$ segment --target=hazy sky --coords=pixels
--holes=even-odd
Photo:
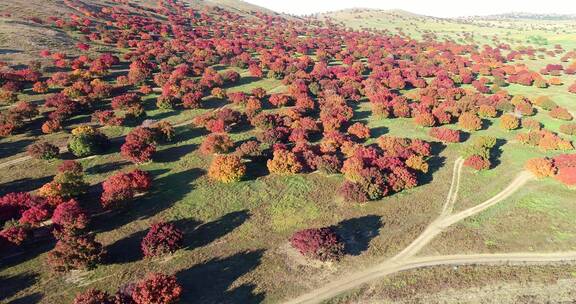
[[[244,1],[268,8],[275,11],[300,15],[351,8],[401,9],[420,14],[439,17],[451,17],[477,15],[486,15],[513,12],[546,13],[571,14],[576,14],[576,0],[463,0],[398,0],[394,1],[386,0],[293,0],[244,0]]]

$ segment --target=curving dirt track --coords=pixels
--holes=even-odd
[[[487,264],[540,264],[576,261],[576,252],[540,253],[520,253],[486,254],[455,255],[420,257],[414,257],[424,246],[450,226],[479,213],[509,197],[528,182],[534,179],[533,175],[528,172],[521,172],[504,190],[482,203],[455,214],[450,214],[456,201],[459,188],[463,159],[458,158],[454,165],[452,183],[447,198],[440,216],[436,219],[408,246],[394,257],[368,269],[347,275],[320,288],[286,302],[286,304],[305,304],[318,303],[334,297],[344,292],[376,279],[398,272],[417,268],[444,265]]]
[[[396,261],[412,257],[418,252],[434,238],[450,226],[455,224],[469,217],[477,214],[485,210],[503,200],[507,198],[519,189],[529,181],[533,179],[532,174],[524,171],[519,174],[507,187],[495,196],[480,204],[455,214],[443,213],[435,220],[408,246],[392,259]],[[455,203],[449,199],[446,203],[451,204]],[[453,197],[455,198],[457,194],[457,191]],[[460,165],[460,171],[462,168]]]
[[[365,271],[347,276],[345,280],[340,280],[332,282],[321,288],[292,300],[285,303],[288,304],[308,304],[319,303],[334,297],[348,290],[358,287],[363,284],[398,272],[427,267],[438,266],[481,265],[537,265],[576,262],[576,252],[570,251],[571,252],[545,253],[522,253],[488,254],[455,255],[439,256],[434,256],[410,259],[402,261],[388,261],[375,267]]]
[[[452,212],[453,207],[456,201],[459,188],[461,173],[462,167],[464,163],[464,159],[460,156],[455,162],[451,184],[448,195],[446,201],[443,206],[442,212],[440,216],[447,215]]]

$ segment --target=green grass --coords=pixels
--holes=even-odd
[[[6,301],[42,293],[44,303],[68,303],[77,292],[90,288],[101,288],[112,292],[120,286],[140,278],[148,271],[175,272],[187,287],[183,299],[185,303],[201,300],[217,303],[232,299],[240,303],[258,300],[273,303],[323,284],[331,276],[343,275],[391,257],[417,237],[440,211],[450,185],[453,163],[460,154],[460,144],[448,144],[433,159],[433,171],[422,186],[366,204],[346,204],[336,194],[343,176],[324,176],[317,173],[281,176],[255,174],[238,183],[223,184],[210,181],[205,175],[210,159],[196,151],[203,139],[202,132],[190,125],[177,128],[177,141],[159,146],[155,162],[136,166],[124,161],[116,148],[105,155],[81,160],[86,172],[86,181],[95,186],[116,171],[138,168],[151,172],[154,177],[154,188],[143,197],[131,202],[128,210],[94,218],[91,229],[97,232],[97,239],[109,248],[121,261],[113,260],[91,271],[58,276],[50,273],[45,262],[47,248],[29,248],[31,256],[14,258],[20,262],[7,265],[0,270],[0,276],[8,282],[5,287],[15,291]],[[433,241],[424,253],[448,253],[532,250],[567,250],[576,248],[576,229],[572,224],[576,209],[573,205],[574,192],[551,180],[530,183],[507,200],[457,225]],[[298,229],[336,225],[371,216],[377,217],[383,225],[359,256],[345,256],[338,264],[316,268],[292,257],[286,249],[289,236]],[[499,118],[485,121],[491,125],[471,136],[490,135],[506,141],[497,160],[497,166],[491,170],[477,173],[464,169],[456,210],[463,210],[487,199],[502,190],[523,168],[525,161],[533,157],[554,155],[515,142],[513,138],[524,130],[507,132],[498,127]],[[415,37],[422,37],[425,29],[435,33],[442,39],[447,38],[464,41],[462,32],[476,32],[474,42],[489,43],[494,34],[517,45],[526,43],[528,32],[507,29],[488,29],[477,24],[463,24],[440,20],[398,18],[392,15],[370,16],[360,19],[344,14],[340,18],[353,27],[372,27],[397,31],[397,27]],[[186,233],[187,247],[168,258],[142,259],[138,256],[140,239],[152,222],[176,220]],[[373,144],[381,134],[430,140],[427,128],[418,127],[409,119],[389,119],[372,116],[369,102],[363,100],[355,105],[355,120],[367,123],[374,135],[365,144]],[[33,190],[50,180],[59,162],[30,160],[4,171],[0,178],[0,184],[11,189]],[[191,110],[160,110],[155,107],[156,94],[150,94],[144,100],[149,118],[179,124],[216,108],[222,103],[212,98],[205,98],[207,108]],[[513,85],[506,88],[512,95],[521,94],[531,98],[547,94],[560,105],[574,111],[576,107],[574,96],[567,93],[567,86],[576,80],[576,76],[562,76],[565,85],[543,89]],[[248,77],[246,70],[219,66],[220,70],[234,69],[243,75],[240,83],[226,90],[249,92],[261,86],[270,93],[284,92],[287,88],[277,79],[255,79]],[[24,147],[39,137],[29,132],[0,140],[0,160],[4,161],[24,155]],[[566,49],[575,46],[572,32],[559,35],[537,30],[529,34],[545,37],[550,44],[562,43]],[[64,132],[41,136],[45,140],[65,145],[69,130],[89,118],[80,115]],[[397,293],[419,285],[418,278],[387,281],[388,288]],[[557,132],[562,122],[552,118],[543,110],[534,117],[549,129]],[[548,63],[557,63],[559,58],[547,57],[543,60],[521,60],[532,69],[538,70]],[[106,127],[102,129],[110,138],[128,134],[130,127]],[[254,129],[231,133],[232,138],[236,143],[254,137]],[[362,292],[354,291],[333,303],[353,302]],[[89,206],[97,205],[97,196],[82,197],[82,204]],[[266,173],[263,164],[248,164],[252,173]],[[33,283],[24,284],[16,278],[33,273]],[[356,229],[366,231],[361,222]]]
[[[102,157],[94,157],[81,160],[86,172],[86,180],[95,185],[118,170],[130,170],[138,167],[154,174],[154,189],[142,198],[131,202],[130,211],[113,214],[103,222],[95,219],[92,227],[99,231],[98,240],[108,247],[120,242],[130,243],[131,236],[146,230],[150,223],[160,220],[197,222],[212,226],[211,233],[223,232],[216,238],[209,235],[193,234],[192,244],[199,242],[205,245],[179,251],[170,261],[137,259],[120,263],[112,262],[80,275],[80,279],[71,284],[72,274],[55,280],[45,264],[45,253],[1,270],[0,275],[7,277],[38,271],[37,284],[23,288],[12,299],[39,291],[46,294],[43,301],[68,302],[74,294],[88,287],[99,288],[111,291],[126,282],[134,281],[148,271],[176,272],[209,263],[209,259],[217,257],[224,260],[216,265],[226,265],[227,261],[240,252],[262,248],[268,251],[264,257],[258,257],[253,270],[237,276],[238,282],[257,282],[259,290],[265,291],[270,301],[298,293],[305,284],[317,284],[315,275],[303,281],[298,267],[293,269],[282,250],[292,232],[298,229],[337,224],[344,220],[370,215],[381,216],[386,231],[372,240],[368,249],[359,257],[346,257],[337,268],[340,272],[394,254],[402,245],[421,231],[441,204],[443,193],[449,187],[442,182],[452,169],[441,168],[434,175],[435,179],[431,183],[402,194],[364,205],[345,204],[338,199],[335,192],[342,178],[338,176],[326,177],[320,174],[312,174],[289,176],[269,176],[253,178],[234,184],[213,183],[204,176],[210,159],[199,154],[196,149],[202,140],[197,131],[189,126],[177,128],[177,142],[160,146],[155,162],[137,166],[125,162],[115,149]],[[2,183],[18,180],[50,178],[59,162],[47,162],[34,160],[23,164],[8,175],[2,175]],[[221,228],[223,218],[236,213],[245,214],[245,219],[228,229]],[[215,299],[222,291],[220,287],[207,290],[203,295]],[[251,131],[232,135],[236,141],[252,136]],[[172,117],[191,116],[199,111],[184,111]],[[429,194],[432,188],[444,189],[438,197]],[[268,281],[269,277],[285,277],[284,281]],[[126,247],[127,251],[139,252],[136,241],[134,247]],[[83,198],[83,205],[89,202],[97,198]],[[446,157],[453,158],[453,152],[447,151]],[[117,134],[124,134],[126,130],[116,130]],[[194,295],[185,295],[184,299],[189,299]],[[61,290],[56,293],[48,290]]]
[[[530,182],[510,197],[494,206],[450,228],[431,243],[424,253],[447,254],[488,252],[547,251],[567,251],[576,249],[576,230],[572,223],[576,213],[576,208],[573,203],[574,190],[565,187],[553,180],[540,180]],[[460,243],[459,247],[454,247],[455,242]]]

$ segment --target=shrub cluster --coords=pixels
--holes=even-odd
[[[109,141],[107,137],[92,126],[88,126],[84,125],[76,128],[72,130],[72,136],[68,143],[68,148],[75,156],[80,157],[84,157],[101,153],[107,149],[109,145]]]
[[[244,176],[246,172],[246,167],[238,156],[234,155],[218,155],[213,158],[208,171],[208,175],[211,179],[222,182],[227,183],[240,181]]]
[[[145,257],[153,257],[175,252],[175,251],[183,247],[183,233],[172,224],[161,222],[153,224],[141,243],[142,250]]]
[[[478,136],[480,137],[475,137],[471,143],[463,147],[462,152],[462,156],[465,158],[464,165],[472,168],[478,171],[490,169],[491,165],[491,151],[495,146],[497,142],[496,138],[489,136]]]
[[[573,118],[572,114],[566,109],[558,106],[554,108],[549,112],[549,115],[554,118],[562,120],[571,121]]]
[[[530,146],[537,147],[545,151],[554,150],[571,150],[574,148],[571,141],[562,138],[556,134],[550,131],[546,130],[538,130],[534,131],[531,131],[527,133],[522,133],[517,135],[516,138],[519,142]]]
[[[132,130],[126,137],[125,143],[121,147],[121,155],[125,158],[135,163],[144,163],[152,160],[153,155],[156,151],[155,133],[152,129],[145,127],[139,127]]]
[[[65,272],[76,269],[92,269],[102,262],[105,256],[106,252],[102,245],[95,240],[94,235],[75,235],[66,233],[61,235],[53,249],[48,254],[48,262],[54,271],[59,272]]]
[[[31,145],[27,149],[28,154],[33,158],[38,159],[49,160],[57,158],[60,152],[58,147],[52,144],[45,142],[36,143]]]
[[[518,117],[517,117],[513,114],[504,114],[500,119],[500,127],[505,130],[513,130],[517,129],[520,125],[520,121]]]
[[[104,208],[117,208],[122,206],[124,202],[132,199],[136,193],[147,191],[151,186],[152,182],[152,178],[148,172],[136,169],[136,170],[126,173],[120,172],[109,177],[102,183],[103,192],[100,199],[101,203]]]
[[[459,130],[455,130],[443,127],[437,127],[435,128],[431,128],[429,132],[430,136],[447,143],[457,143],[461,141],[461,133]]]
[[[212,133],[207,136],[203,141],[200,147],[200,152],[205,155],[227,153],[233,148],[234,144],[227,133]]]
[[[340,237],[336,233],[334,229],[330,227],[323,228],[317,228],[307,229],[296,232],[291,236],[290,241],[291,245],[295,248],[302,254],[311,258],[326,261],[337,260],[344,255],[344,245]]]
[[[60,164],[56,174],[52,181],[42,186],[38,191],[39,195],[46,197],[63,197],[67,198],[72,197],[76,197],[84,193],[87,189],[88,185],[84,180],[83,168],[80,163],[72,160],[66,160]]]
[[[107,292],[94,289],[89,289],[84,292],[77,294],[74,300],[74,304],[129,304],[133,303],[138,304],[173,304],[177,302],[181,295],[183,289],[174,275],[167,275],[160,273],[148,273],[143,279],[131,285],[131,288],[124,290],[119,290],[114,296],[110,296]]]
[[[269,171],[274,174],[283,175],[289,175],[299,173],[303,170],[303,166],[297,157],[295,153],[284,149],[279,149],[273,152],[273,158],[267,161],[267,166]]]

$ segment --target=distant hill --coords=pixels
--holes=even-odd
[[[186,2],[193,2],[200,3],[206,5],[216,6],[232,11],[244,13],[257,12],[263,12],[269,14],[276,14],[280,15],[280,14],[266,8],[259,6],[240,0],[195,0],[191,1],[189,0]]]
[[[345,14],[354,15],[370,14],[372,15],[387,16],[385,15],[392,16],[410,18],[436,18],[434,17],[422,15],[399,9],[393,9],[385,10],[381,9],[361,8],[352,8],[350,9],[346,9],[315,14],[316,16],[323,17],[329,17],[335,15],[341,15]]]
[[[457,19],[469,19],[492,20],[527,20],[576,20],[576,15],[568,14],[539,14],[519,12],[512,12],[510,13],[481,16],[472,16],[456,18]]]

